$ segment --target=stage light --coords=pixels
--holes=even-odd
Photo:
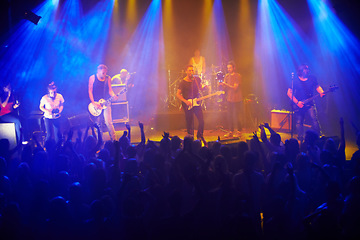
[[[37,15],[31,11],[25,11],[24,16],[25,19],[30,21],[36,25],[37,25],[39,21],[42,17]]]
[[[202,47],[204,53],[207,57],[206,61],[213,62],[216,66],[221,66],[229,60],[233,59],[232,55],[232,51],[231,47],[229,34],[225,18],[223,6],[221,0],[215,0],[211,6],[211,1],[206,1],[204,7],[205,7],[203,16],[204,18],[203,22],[210,16],[208,23],[204,23],[205,27],[207,25],[206,31],[204,35],[205,42],[203,45],[206,47]],[[206,13],[205,14],[205,9],[208,9]]]
[[[260,0],[258,6],[258,10],[256,30],[255,49],[255,68],[259,77],[254,82],[254,86],[258,95],[262,92],[268,102],[272,104],[272,107],[281,108],[287,108],[287,97],[283,92],[291,83],[291,73],[296,69],[298,64],[304,61],[309,62],[313,58],[308,39],[301,29],[285,10],[276,1],[270,0]]]
[[[167,88],[159,86],[165,86],[166,73],[159,71],[161,64],[164,60],[163,18],[162,11],[162,0],[152,0],[145,13],[139,23],[129,42],[128,48],[124,49],[121,55],[123,61],[119,66],[125,66],[132,71],[135,70],[138,72],[136,79],[137,85],[137,95],[128,95],[128,101],[133,105],[133,113],[135,111],[145,117],[151,116],[158,106],[158,98],[152,96],[164,96]],[[154,79],[154,81],[149,81],[149,79]],[[150,92],[153,94],[148,94]]]

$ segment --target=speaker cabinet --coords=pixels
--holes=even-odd
[[[11,149],[15,148],[17,144],[16,137],[15,124],[13,123],[0,123],[0,139],[8,139],[10,143],[10,149]]]
[[[271,113],[271,128],[277,131],[288,132],[290,132],[292,123],[292,118],[291,113],[290,111],[278,110],[272,110]]]
[[[129,122],[129,107],[128,102],[113,102],[111,105],[111,110],[113,123],[124,123]]]
[[[115,94],[117,94],[124,90],[126,86],[125,84],[113,84],[111,85],[113,90]],[[126,91],[124,92],[118,96],[118,99],[114,100],[112,100],[113,103],[126,102],[127,100],[127,93]]]

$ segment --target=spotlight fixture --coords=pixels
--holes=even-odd
[[[30,21],[36,25],[37,25],[41,17],[42,19],[42,17],[37,15],[31,11],[25,11],[24,16],[25,19]]]

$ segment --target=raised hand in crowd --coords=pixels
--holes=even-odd
[[[127,136],[129,140],[130,143],[131,141],[131,125],[130,127],[129,123],[127,123],[125,124],[127,131],[128,131]]]

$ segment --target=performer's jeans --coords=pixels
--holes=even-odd
[[[230,131],[234,131],[234,129],[241,130],[241,124],[240,117],[242,109],[242,102],[227,102],[227,110],[228,124]]]
[[[46,131],[46,141],[55,137],[55,141],[57,142],[59,141],[59,137],[61,137],[60,126],[61,123],[59,122],[61,121],[60,118],[54,119],[44,118],[44,122]]]
[[[320,126],[317,117],[317,113],[316,108],[315,106],[311,106],[310,108],[303,109],[299,109],[299,111],[295,114],[296,120],[296,126],[298,134],[298,138],[301,142],[303,140],[304,136],[304,128],[303,123],[304,125],[304,120],[307,114],[308,114],[311,122],[312,128],[315,131],[319,134],[320,134]]]
[[[17,141],[22,141],[22,139],[20,139],[21,135],[20,128],[21,130],[21,124],[20,120],[16,117],[10,114],[7,114],[0,117],[0,123],[14,123],[15,125],[16,137]]]
[[[100,124],[100,118],[103,114],[105,124],[108,130],[110,137],[110,138],[112,141],[115,140],[115,131],[114,126],[112,120],[111,106],[109,106],[105,109],[104,109],[101,115],[97,117],[95,117],[90,114],[90,117],[91,115],[93,121],[99,124]]]
[[[204,128],[204,123],[203,114],[201,106],[199,106],[193,107],[190,111],[184,104],[183,107],[185,113],[187,132],[189,134],[194,135],[194,113],[197,118],[198,122],[198,128],[197,137],[199,138],[203,136]]]

